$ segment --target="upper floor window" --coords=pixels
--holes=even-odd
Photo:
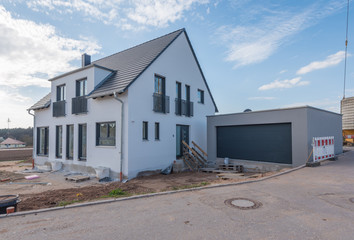
[[[84,80],[80,80],[76,81],[76,97],[82,96],[86,96],[87,94],[87,79],[82,79]]]
[[[176,98],[181,99],[182,97],[181,87],[181,83],[180,82],[176,82]]]
[[[165,78],[157,75],[155,75],[154,86],[154,93],[162,95],[165,95]]]
[[[185,85],[185,91],[186,101],[188,101],[189,103],[190,99],[190,86],[189,85]]]
[[[59,85],[61,86],[57,86],[57,96],[56,100],[59,101],[64,101],[65,99],[65,85]]]
[[[198,90],[198,103],[200,103],[204,104],[204,91],[199,89]]]

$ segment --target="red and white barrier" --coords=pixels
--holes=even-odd
[[[328,159],[334,157],[334,136],[330,136],[332,137],[314,137],[313,140],[313,161],[316,162]]]

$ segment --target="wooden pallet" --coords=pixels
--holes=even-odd
[[[90,180],[90,177],[88,176],[77,175],[75,176],[70,176],[65,178],[65,180],[69,181],[80,182]]]
[[[227,164],[221,164],[218,169],[221,170],[231,171],[242,172],[244,171],[244,169],[243,165],[239,165]]]

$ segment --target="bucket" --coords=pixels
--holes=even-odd
[[[0,214],[5,214],[7,213],[6,210],[7,207],[13,207],[15,208],[14,212],[18,211],[17,210],[17,204],[20,202],[19,197],[18,195],[0,195]]]

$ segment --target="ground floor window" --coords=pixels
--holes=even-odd
[[[87,152],[87,125],[85,124],[79,124],[79,140],[78,144],[79,148],[78,150],[79,154],[79,160],[86,160]]]
[[[47,127],[38,127],[37,130],[37,155],[43,155],[47,156],[49,151],[49,128]]]
[[[144,140],[148,140],[148,123],[147,121],[143,121],[142,130],[142,139]]]
[[[74,125],[67,125],[66,128],[66,158],[69,159],[73,159],[74,141]]]
[[[97,123],[96,126],[96,146],[115,146],[116,136],[116,123],[114,122],[104,122],[100,123]]]
[[[155,140],[159,140],[160,138],[160,126],[159,122],[155,122]]]
[[[58,158],[62,158],[62,126],[56,126],[56,157]]]

